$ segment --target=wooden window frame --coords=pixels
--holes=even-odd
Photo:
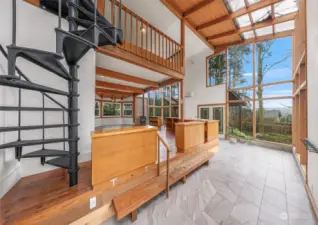
[[[227,61],[227,55],[228,55],[226,50],[223,51],[219,52],[213,54],[206,57],[206,85],[207,89],[209,87],[213,87],[221,85],[228,85],[226,84],[227,68],[227,64],[226,67],[226,73],[224,79],[225,80],[221,83],[217,84],[209,85],[209,72],[208,67],[209,69],[208,65],[209,66],[208,64],[209,60],[210,59],[219,55],[223,53],[225,54],[226,58]]]
[[[122,102],[122,108],[121,106],[122,112],[122,117],[125,118],[132,118],[133,116],[134,107],[133,102]],[[131,112],[132,110],[132,114],[130,115],[125,115],[125,105],[126,105],[129,104],[132,106]]]
[[[102,118],[122,118],[122,111],[121,113],[122,107],[122,103],[120,102],[102,101]],[[104,116],[104,104],[115,104],[120,105],[120,107],[119,111],[120,115],[108,116]]]

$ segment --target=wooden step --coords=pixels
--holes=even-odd
[[[113,203],[116,215],[117,215],[117,219],[119,220],[131,213],[135,213],[136,210],[145,203],[149,201],[160,193],[165,190],[166,184],[166,176],[163,174],[161,175],[151,179],[144,183],[120,195],[113,198]]]

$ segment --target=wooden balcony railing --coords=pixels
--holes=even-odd
[[[119,3],[115,0],[105,0],[106,2],[105,9],[110,9],[103,15],[110,20],[114,25],[123,29],[123,45],[118,45],[119,48],[156,63],[175,71],[182,73],[184,64],[184,56],[183,52],[184,50],[183,46],[136,14],[122,4],[121,8]]]

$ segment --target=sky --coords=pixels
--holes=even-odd
[[[266,59],[263,66],[267,65],[270,66],[288,56],[286,60],[274,66],[265,74],[263,82],[264,84],[274,82],[288,80],[292,80],[292,40],[291,36],[286,38],[276,39],[270,49],[272,53],[270,57]],[[263,89],[263,97],[265,98],[269,97],[288,96],[292,96],[292,83],[283,84],[265,87]],[[245,59],[249,62],[244,63],[244,77],[247,82],[243,84],[236,87],[242,87],[252,85],[253,77],[252,53]],[[264,106],[269,109],[278,108],[287,108],[286,106],[291,106],[293,102],[289,99],[284,100],[270,100],[264,101]],[[257,61],[256,59],[255,71],[257,74]],[[248,92],[250,95],[252,98],[252,89]],[[254,58],[257,59],[257,53]]]

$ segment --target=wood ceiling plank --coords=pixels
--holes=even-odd
[[[185,12],[183,13],[183,17],[186,18],[195,12],[205,7],[211,3],[215,1],[216,0],[204,0],[199,3],[195,5],[191,8]]]
[[[235,12],[229,14],[229,15],[221,17],[217,19],[209,21],[203,24],[197,26],[196,29],[197,30],[199,31],[203,29],[217,24],[220,23],[225,20],[231,20],[243,15],[250,13],[257,10],[276,3],[282,0],[265,0],[252,4],[246,8],[244,8]]]
[[[152,81],[129,75],[122,73],[109,70],[100,67],[96,67],[96,75],[100,75],[102,76],[125,81],[143,85],[154,87],[159,87],[159,83]]]
[[[136,93],[140,94],[145,92],[144,91],[143,89],[130,86],[123,85],[119,84],[116,84],[108,82],[98,80],[97,79],[95,83],[97,88],[97,86],[100,87],[115,89],[120,90],[134,92],[132,93]]]
[[[130,92],[126,92],[114,90],[107,89],[101,88],[96,88],[95,91],[99,93],[113,94],[125,96],[131,96],[135,93]]]

